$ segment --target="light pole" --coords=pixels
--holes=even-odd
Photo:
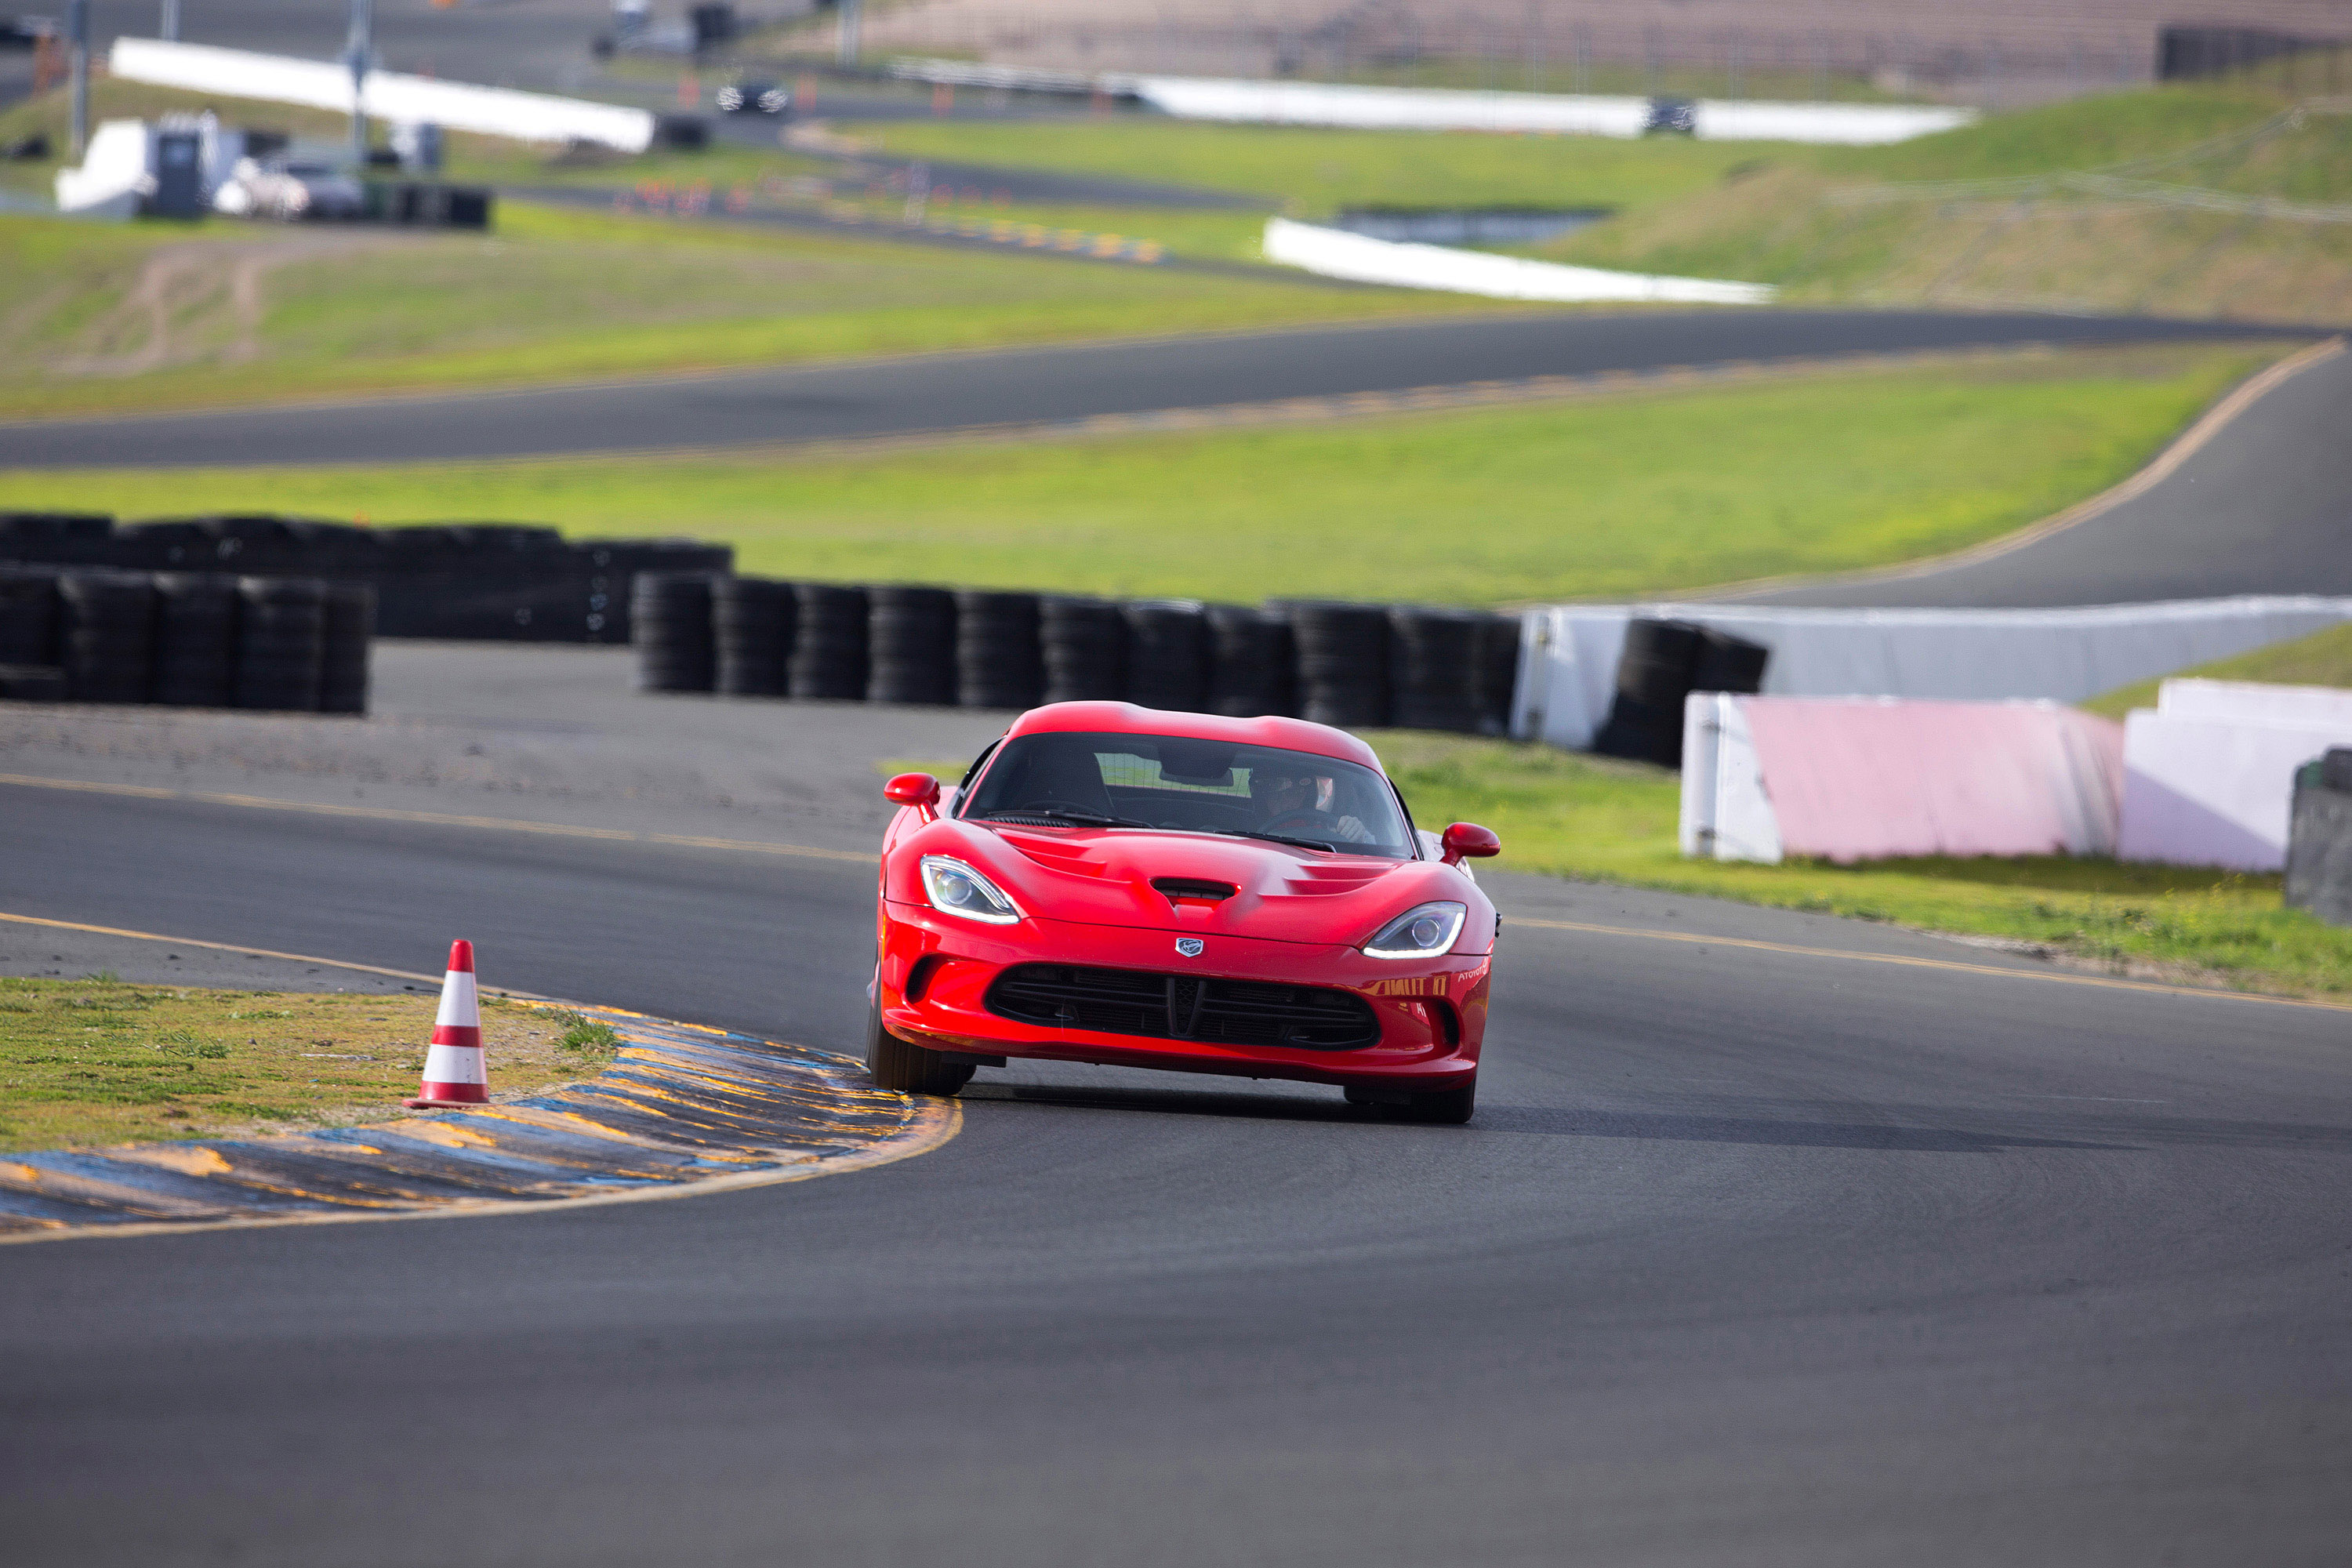
[[[357,168],[365,170],[369,147],[368,123],[364,106],[364,86],[372,51],[372,0],[351,0],[350,25],[345,58],[351,75],[353,93],[351,119],[352,156]]]
[[[78,162],[85,154],[89,138],[89,16],[88,0],[69,0],[68,17],[68,39],[69,54],[69,101],[71,153]]]
[[[159,37],[165,41],[178,41],[180,35],[181,13],[181,0],[162,0],[159,27]]]
[[[860,49],[860,0],[838,0],[839,24],[837,62],[845,67],[855,67]]]

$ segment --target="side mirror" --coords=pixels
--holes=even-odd
[[[916,808],[927,817],[934,816],[942,791],[939,779],[927,773],[908,773],[889,778],[884,791],[886,798],[896,805]]]
[[[1499,837],[1492,831],[1476,824],[1456,823],[1448,826],[1442,835],[1443,862],[1448,865],[1456,864],[1465,858],[1487,858],[1499,854],[1501,847]]]

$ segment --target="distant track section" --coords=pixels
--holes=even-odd
[[[0,424],[0,467],[26,468],[419,462],[767,445],[877,436],[944,435],[969,428],[1543,376],[1716,366],[1752,362],[2042,343],[2056,346],[2313,336],[2307,330],[2244,324],[2018,314],[1709,310],[1617,314],[1499,312],[1456,319],[920,356],[663,379],[185,414]]]

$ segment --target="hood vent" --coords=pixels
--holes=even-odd
[[[1213,880],[1171,877],[1160,877],[1152,879],[1151,886],[1172,901],[1181,900],[1221,901],[1234,896],[1238,891],[1234,884]]]

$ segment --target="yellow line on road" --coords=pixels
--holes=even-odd
[[[127,938],[333,967],[440,985],[446,976],[409,972],[320,957],[226,943],[5,912],[0,912],[0,921],[23,925]]]
[[[867,865],[878,864],[877,855],[814,847],[681,835],[658,834],[506,818],[285,800],[236,794],[193,791],[0,773],[0,784],[139,798],[178,801],[312,815],[514,832],[609,841],[632,842],[850,862]]]
[[[1544,920],[1505,914],[1507,927],[1531,927],[1582,933],[1758,951],[1794,956],[1888,964],[1973,974],[2226,1001],[2262,1003],[2337,1011],[2352,1011],[2352,1004],[2195,987],[2048,970],[2019,968],[1914,956],[1815,947],[1763,941],[1581,922]]]

